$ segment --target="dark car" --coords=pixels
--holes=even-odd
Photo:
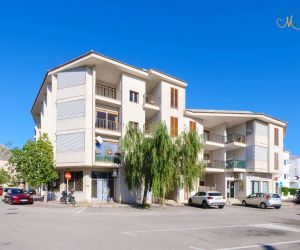
[[[12,188],[8,189],[7,193],[4,198],[4,202],[7,203],[11,204],[9,205],[16,204],[33,204],[33,196],[29,194],[24,193],[24,190],[22,189],[15,188]]]
[[[300,203],[300,190],[298,190],[295,195],[295,203],[298,204]]]
[[[36,195],[36,193],[35,189],[31,188],[29,188],[29,189],[24,191],[24,193],[32,195]]]

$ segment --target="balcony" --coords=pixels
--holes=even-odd
[[[121,136],[121,130],[122,126],[121,123],[120,123],[110,120],[98,118],[97,117],[95,126],[96,128],[96,132],[102,134],[110,135]]]
[[[225,161],[215,160],[204,160],[204,166],[206,170],[206,173],[215,172],[224,172],[225,166]]]
[[[95,157],[95,161],[98,162],[114,163],[119,164],[121,163],[121,158],[120,154],[116,153],[115,155],[104,155],[98,154],[96,153]]]
[[[148,111],[147,113],[146,111],[146,118],[149,117],[150,117],[156,113],[156,112],[160,110],[159,103],[158,99],[154,96],[149,94],[144,94],[143,99],[144,99],[144,103],[143,105],[144,109]]]
[[[153,124],[147,123],[146,122],[143,126],[143,132],[146,134],[150,134],[152,131],[155,125],[156,124],[151,123]]]
[[[234,150],[241,148],[245,148],[246,146],[246,137],[245,135],[233,134],[228,134],[226,140],[226,149],[227,151]]]
[[[241,160],[227,160],[226,163],[226,169],[241,169],[245,170],[246,168],[246,162]]]
[[[225,147],[225,136],[220,135],[204,131],[204,146],[206,150],[213,150],[220,149]]]
[[[120,97],[120,93],[114,88],[109,87],[102,85],[97,84],[96,87],[96,100],[101,103],[105,103],[108,104],[108,103],[114,106],[118,106],[117,107],[121,105]]]

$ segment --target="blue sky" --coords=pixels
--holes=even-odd
[[[164,1],[155,1],[90,1],[86,2],[82,1],[6,1],[1,3],[0,16],[0,75],[0,112],[1,116],[0,131],[0,144],[10,142],[15,146],[20,146],[33,136],[33,122],[30,114],[30,110],[46,70],[86,52],[92,50],[142,68],[155,68],[184,79],[188,81],[187,98],[187,107],[192,108],[247,110],[266,113],[289,123],[285,143],[286,148],[296,154],[300,154],[299,144],[300,140],[300,101],[300,32],[289,28],[283,29],[278,28],[275,22],[277,17],[294,16],[294,25],[300,27],[300,1],[295,1]]]

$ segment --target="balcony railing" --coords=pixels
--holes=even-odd
[[[207,168],[213,168],[224,169],[225,167],[225,161],[215,160],[204,160],[204,166]]]
[[[95,161],[100,162],[108,162],[117,163],[117,164],[121,163],[121,157],[119,153],[117,153],[114,155],[104,155],[98,154],[96,153],[95,157]]]
[[[157,105],[159,104],[157,98],[155,96],[148,94],[144,94],[144,103],[145,103],[153,105]]]
[[[204,141],[210,141],[219,143],[223,143],[221,144],[225,143],[225,136],[214,134],[212,133],[204,132]]]
[[[119,99],[119,95],[118,91],[114,88],[109,87],[102,85],[96,85],[96,94],[98,95],[112,99]]]
[[[104,129],[107,130],[116,131],[120,131],[121,125],[120,123],[113,121],[105,119],[97,118],[96,121],[96,128]]]
[[[229,134],[228,136],[227,134],[226,143],[237,142],[241,143],[245,143],[246,139],[245,135],[233,134]]]
[[[246,167],[246,162],[241,160],[229,160],[227,161],[226,162],[226,167],[227,169],[236,168],[245,169]]]

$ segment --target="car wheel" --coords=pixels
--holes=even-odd
[[[245,208],[247,205],[246,201],[244,200],[243,199],[242,204]]]
[[[188,201],[188,205],[191,206],[193,205],[191,197]]]
[[[282,207],[280,206],[276,206],[275,209],[280,209]]]
[[[220,208],[218,209],[223,209],[224,207],[224,205],[218,206]]]
[[[260,205],[260,208],[265,209],[268,207],[266,205],[263,201]]]
[[[206,201],[204,201],[202,202],[202,206],[205,210],[206,209],[209,207]]]
[[[8,202],[11,206],[13,203],[11,199],[9,199]]]

